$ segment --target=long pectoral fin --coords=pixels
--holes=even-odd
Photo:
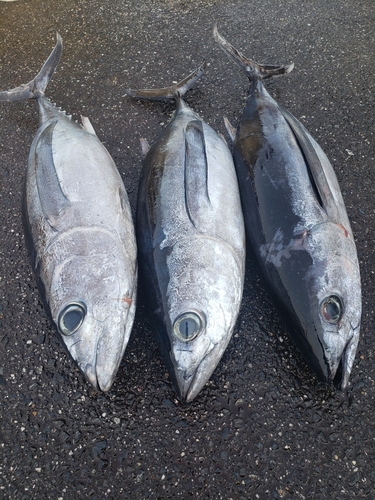
[[[319,157],[314,145],[311,141],[309,134],[303,125],[288,111],[280,106],[279,105],[280,110],[291,129],[298,143],[305,158],[306,164],[309,171],[313,189],[317,196],[319,202],[322,207],[330,217],[337,221],[340,220],[339,206],[337,208],[330,183],[329,178],[326,174],[324,167]]]
[[[55,227],[59,216],[66,208],[70,206],[70,202],[62,190],[53,159],[52,142],[53,132],[57,122],[56,120],[46,127],[39,138],[35,151],[36,182],[42,209],[45,216],[51,226]]]
[[[202,122],[198,120],[194,120],[188,123],[185,133],[185,188],[186,210],[191,221],[195,226],[200,216],[210,203],[208,188],[208,163]]]

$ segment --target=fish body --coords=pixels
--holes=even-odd
[[[361,283],[356,247],[342,196],[333,168],[324,152],[299,121],[272,98],[263,85],[262,79],[290,72],[293,66],[263,66],[247,59],[229,44],[215,29],[214,36],[226,53],[245,71],[251,82],[250,94],[236,131],[230,130],[234,140],[233,151],[238,178],[247,233],[264,275],[291,334],[307,361],[323,381],[334,381],[343,388],[347,385],[354,360],[359,338],[361,311]]]
[[[146,154],[140,181],[137,211],[137,234],[141,268],[145,279],[152,292],[152,302],[157,318],[157,336],[161,351],[180,399],[188,402],[194,399],[208,380],[222,356],[232,335],[241,302],[244,277],[245,251],[245,234],[236,175],[232,158],[225,141],[175,94],[177,109],[173,118]],[[145,96],[133,91],[127,91],[134,96]]]
[[[34,270],[39,280],[44,298],[64,345],[94,388],[107,391],[112,384],[127,345],[134,319],[136,300],[137,270],[135,233],[127,194],[120,175],[111,157],[96,135],[88,119],[84,118],[81,126],[52,104],[44,95],[44,90],[59,60],[62,48],[62,42],[59,36],[57,44],[42,69],[33,82],[12,91],[0,93],[0,100],[16,100],[29,97],[36,97],[39,109],[40,125],[32,144],[27,167],[23,208],[25,232]]]

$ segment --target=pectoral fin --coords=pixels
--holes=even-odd
[[[279,105],[280,110],[291,129],[298,143],[305,158],[306,164],[308,168],[313,189],[316,194],[318,201],[329,217],[336,221],[340,221],[341,217],[339,212],[340,208],[336,206],[334,197],[329,180],[329,176],[327,176],[324,167],[312,142],[309,134],[303,125],[288,111],[280,106]]]
[[[189,218],[195,227],[200,216],[206,209],[210,203],[208,191],[208,163],[202,122],[198,120],[194,120],[188,123],[185,133],[185,190],[186,208]]]
[[[53,134],[57,121],[54,121],[46,127],[39,138],[35,151],[35,157],[36,181],[39,197],[43,212],[50,225],[55,228],[59,216],[66,208],[70,206],[70,203],[63,191],[57,174],[53,158],[52,142]]]

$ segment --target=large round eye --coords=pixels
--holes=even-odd
[[[201,331],[205,328],[205,322],[203,314],[197,311],[191,311],[182,314],[176,318],[173,327],[173,331],[177,338],[183,341],[188,342],[196,338]]]
[[[61,333],[66,336],[69,336],[76,332],[79,329],[83,322],[86,314],[86,305],[82,302],[75,302],[69,304],[60,312],[58,322],[58,326]]]
[[[332,295],[323,300],[321,304],[321,313],[325,321],[332,324],[337,324],[341,318],[344,310],[343,306],[342,301],[338,296]]]

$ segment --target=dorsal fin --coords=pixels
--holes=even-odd
[[[230,137],[232,141],[233,142],[234,142],[236,135],[236,128],[232,125],[227,117],[224,117],[224,120],[225,126]]]
[[[83,127],[87,132],[95,136],[96,136],[96,133],[92,124],[88,117],[84,116],[81,115],[81,119]]]
[[[141,150],[143,160],[147,155],[150,148],[150,146],[146,138],[140,138]]]

